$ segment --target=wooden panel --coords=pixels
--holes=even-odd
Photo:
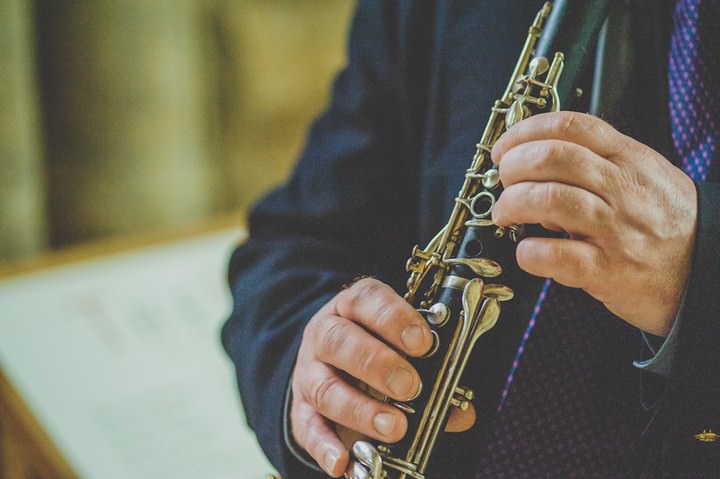
[[[9,383],[0,369],[0,477],[16,479],[68,479],[77,477],[58,451]]]

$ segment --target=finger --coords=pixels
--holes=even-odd
[[[492,219],[498,226],[508,226],[514,224],[540,224],[550,229],[563,231],[583,236],[602,235],[607,229],[607,221],[611,213],[610,207],[599,197],[592,193],[580,188],[556,182],[523,182],[512,185],[504,190],[494,207],[492,213]]]
[[[618,168],[615,164],[604,159],[583,146],[560,140],[546,140],[522,143],[512,148],[502,157],[499,170],[502,183],[506,188],[514,184],[528,181],[557,182],[579,187],[593,193],[607,201],[608,189],[608,181]]]
[[[492,160],[497,164],[501,162],[503,156],[511,149],[520,144],[532,141],[552,139],[561,140],[577,144],[585,147],[604,158],[612,159],[621,151],[629,146],[626,136],[620,133],[607,123],[600,119],[589,114],[566,111],[561,112],[545,113],[532,116],[518,123],[502,135],[495,144],[492,151]]]
[[[474,424],[476,420],[476,411],[473,405],[470,404],[469,408],[465,410],[454,408],[451,410],[445,430],[447,432],[463,432],[469,430]]]
[[[307,402],[318,412],[327,418],[336,423],[359,432],[370,437],[387,442],[395,442],[401,439],[407,430],[407,420],[404,414],[396,408],[387,403],[372,398],[363,392],[349,384],[327,365],[325,371],[319,371],[299,382],[298,390],[301,398]]]
[[[317,359],[344,371],[384,394],[398,400],[410,400],[420,392],[421,382],[419,375],[409,363],[390,347],[370,334],[357,324],[344,318],[329,316],[325,316],[317,319],[313,334],[313,340],[316,345],[315,352]]]
[[[308,404],[301,401],[293,401],[293,406],[291,410],[291,431],[297,444],[307,451],[323,469],[328,474],[333,477],[340,477],[345,470],[349,459],[349,453],[333,430],[331,423],[325,418],[315,411]]]
[[[517,247],[516,253],[518,264],[522,269],[531,274],[542,277],[551,278],[564,286],[582,288],[586,290],[595,290],[602,276],[602,272],[606,270],[604,266],[604,256],[599,248],[587,242],[569,239],[529,237],[522,240]]]
[[[366,278],[357,282],[336,296],[335,311],[337,315],[357,322],[367,329],[377,334],[400,350],[412,356],[421,356],[427,352],[432,345],[432,338],[429,326],[419,313],[396,293],[393,289],[381,282],[370,278]]]

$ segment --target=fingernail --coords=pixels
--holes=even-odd
[[[409,351],[414,351],[418,350],[423,347],[424,337],[424,332],[422,328],[416,325],[409,325],[403,329],[401,335],[401,339],[405,348]]]
[[[394,369],[393,369],[388,378],[386,383],[388,387],[394,394],[397,399],[401,399],[411,397],[415,391],[413,388],[414,384],[413,374],[405,368],[399,367]]]
[[[373,421],[375,429],[381,434],[385,436],[389,436],[393,432],[396,422],[396,418],[392,413],[381,412],[375,416]]]
[[[328,473],[332,473],[336,466],[337,462],[339,458],[337,451],[331,449],[326,452],[324,458],[325,469]]]

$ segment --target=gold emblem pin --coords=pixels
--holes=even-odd
[[[700,433],[694,436],[698,441],[705,442],[717,442],[720,438],[720,434],[718,434],[709,429],[705,429]]]

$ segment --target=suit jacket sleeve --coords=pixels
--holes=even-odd
[[[694,247],[691,275],[687,287],[685,298],[677,319],[676,332],[672,363],[667,379],[661,383],[662,391],[653,427],[660,438],[657,444],[660,460],[655,465],[661,472],[656,476],[665,478],[686,477],[714,477],[720,469],[720,441],[710,442],[701,441],[697,435],[708,429],[720,435],[720,301],[718,297],[720,288],[720,183],[697,183],[698,199],[698,212],[697,235]],[[653,378],[648,378],[652,386]]]
[[[312,477],[312,473],[289,453],[283,442],[283,401],[304,327],[313,314],[356,275],[373,275],[397,287],[404,279],[403,265],[415,234],[416,184],[416,168],[408,168],[413,158],[409,132],[413,124],[412,113],[406,106],[407,89],[400,74],[406,57],[400,53],[409,22],[407,12],[400,16],[397,2],[360,2],[354,20],[349,45],[348,64],[336,80],[329,108],[312,127],[306,147],[289,181],[260,201],[249,216],[249,240],[234,252],[228,273],[234,301],[233,311],[222,332],[223,345],[236,365],[239,387],[248,423],[255,432],[263,450],[285,478]]]

